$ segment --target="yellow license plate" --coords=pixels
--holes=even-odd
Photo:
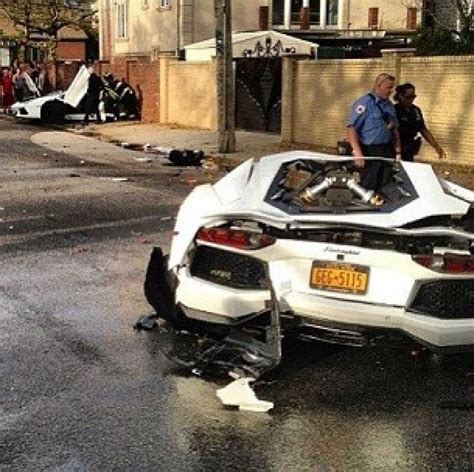
[[[314,261],[312,266],[310,280],[310,286],[315,289],[354,293],[357,294],[364,294],[367,290],[369,274],[369,267],[346,263],[335,263],[318,261]]]

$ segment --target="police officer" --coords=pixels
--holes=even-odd
[[[416,97],[414,84],[408,83],[396,86],[394,100],[396,101],[395,108],[399,124],[399,128],[402,156],[402,160],[407,161],[413,161],[420,149],[421,145],[421,134],[427,141],[436,151],[440,159],[446,158],[446,154],[427,127],[425,123],[421,109],[413,103]]]
[[[370,156],[376,157],[395,158],[397,162],[401,160],[401,148],[398,130],[398,123],[394,106],[389,99],[394,87],[395,78],[387,73],[381,73],[375,80],[372,91],[361,96],[353,103],[349,116],[347,128],[347,137],[352,147],[354,158],[354,164],[361,169],[361,185],[368,189],[377,189],[383,184],[385,167],[382,161],[365,161],[363,157]]]
[[[93,63],[91,63],[88,68],[89,73],[88,86],[86,95],[85,108],[84,125],[88,125],[89,121],[89,118],[92,113],[96,115],[96,120],[98,124],[102,123],[99,107],[100,103],[100,96],[104,85],[100,77],[95,73],[95,67]]]

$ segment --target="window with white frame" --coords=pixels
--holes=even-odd
[[[128,10],[127,0],[118,0],[116,5],[117,9],[116,11],[117,15],[117,25],[116,34],[117,38],[127,38],[128,30],[127,32],[128,14],[127,8]]]
[[[171,7],[171,0],[159,0],[159,7],[165,9],[163,8],[167,8]]]

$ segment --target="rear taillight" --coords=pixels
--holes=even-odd
[[[198,232],[196,238],[197,240],[204,241],[220,245],[228,246],[240,249],[251,250],[260,249],[271,245],[276,242],[276,238],[265,234],[249,232],[250,231],[226,228],[201,228]]]
[[[438,272],[451,273],[474,273],[474,256],[466,255],[459,255],[447,254],[445,255],[413,255],[412,259],[419,264],[430,269]]]

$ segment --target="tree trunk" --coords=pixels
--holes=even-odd
[[[48,60],[52,63],[52,67],[53,73],[50,79],[50,83],[53,90],[56,90],[58,87],[58,73],[57,54],[57,50],[58,42],[57,31],[54,35],[50,36],[48,47]]]

